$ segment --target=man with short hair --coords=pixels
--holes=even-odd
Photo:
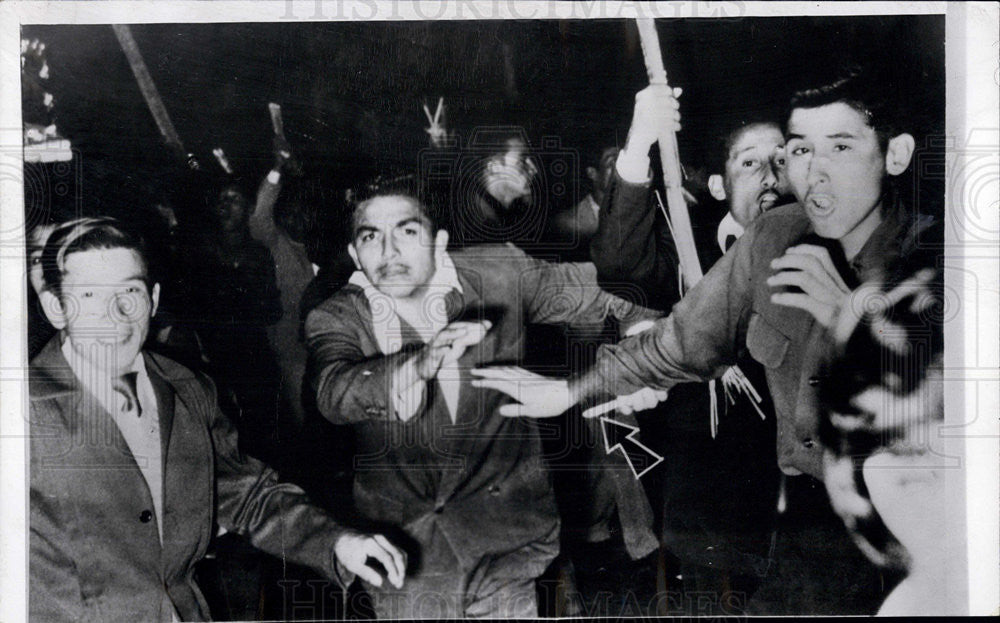
[[[907,170],[916,142],[893,117],[899,106],[881,96],[881,88],[858,73],[820,87],[800,92],[792,101],[786,132],[787,174],[798,203],[772,209],[756,219],[721,261],[652,330],[601,350],[596,366],[570,381],[545,379],[521,370],[478,370],[478,385],[517,395],[524,404],[505,406],[505,413],[536,416],[558,415],[573,404],[604,394],[627,394],[641,387],[668,389],[682,381],[711,379],[722,374],[745,351],[764,366],[777,417],[778,464],[788,476],[775,560],[777,568],[755,596],[751,609],[774,613],[873,613],[884,593],[879,575],[859,555],[836,521],[823,490],[823,449],[818,436],[817,393],[833,345],[828,332],[843,306],[854,304],[849,285],[879,277],[887,264],[913,250],[925,223],[895,201],[891,179]]]
[[[160,298],[160,286],[150,273],[143,241],[111,218],[73,220],[52,233],[43,252],[45,312],[59,332],[30,364],[30,505],[29,612],[33,621],[153,621],[204,620],[211,614],[194,580],[195,564],[204,557],[216,525],[243,535],[262,550],[312,567],[333,580],[356,574],[380,585],[382,574],[364,564],[370,555],[380,562],[392,584],[401,585],[405,565],[403,555],[381,535],[368,536],[343,527],[309,501],[298,486],[279,482],[274,470],[238,451],[236,431],[219,409],[212,381],[142,347]]]
[[[650,315],[598,288],[592,264],[549,264],[532,259],[512,245],[485,245],[447,253],[448,231],[435,229],[425,207],[408,188],[382,188],[359,200],[353,212],[353,237],[348,249],[358,268],[347,285],[306,318],[307,345],[310,351],[309,374],[320,412],[333,423],[353,425],[358,449],[355,459],[355,503],[362,516],[402,529],[414,542],[410,560],[418,560],[402,591],[371,586],[378,618],[537,617],[535,582],[558,552],[560,522],[537,430],[530,420],[502,417],[500,410],[509,399],[501,393],[471,388],[467,368],[490,363],[518,364],[525,355],[525,324],[599,320],[610,314],[624,321]]]

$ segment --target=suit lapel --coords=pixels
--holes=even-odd
[[[168,451],[174,417],[175,403],[175,394],[172,388],[161,375],[161,369],[149,355],[144,353],[147,372],[156,397],[159,421],[161,456],[165,465]],[[165,490],[166,469],[163,473]]]

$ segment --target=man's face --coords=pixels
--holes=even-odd
[[[617,147],[607,147],[602,152],[597,168],[592,167],[588,167],[586,172],[593,185],[593,192],[595,198],[604,196],[610,185],[614,173],[616,160],[619,150]]]
[[[153,286],[152,292],[148,291],[146,267],[139,254],[129,248],[81,250],[67,255],[59,299],[61,310],[53,310],[50,319],[57,328],[63,329],[71,341],[74,352],[93,366],[115,374],[126,370],[138,355],[148,334],[150,320],[158,305],[159,283]]]
[[[230,232],[239,230],[244,224],[247,211],[247,200],[243,193],[239,190],[235,188],[229,187],[220,192],[214,210],[219,223],[223,231]]]
[[[723,179],[726,197],[729,203],[729,210],[740,225],[747,227],[757,216],[775,206],[781,197],[789,192],[784,163],[784,139],[778,127],[770,124],[757,124],[744,128],[728,152]]]
[[[412,198],[396,195],[376,197],[368,202],[356,224],[353,241],[349,246],[349,252],[356,265],[380,291],[395,298],[406,298],[420,292],[424,286],[428,285],[436,270],[436,253],[441,243],[447,245],[447,234],[442,230],[435,237],[425,216]]]
[[[527,152],[526,145],[519,138],[506,141],[506,150],[495,155],[486,162],[485,181],[486,190],[495,198],[506,206],[518,198],[530,196],[532,191],[532,182],[539,171]]]
[[[879,206],[886,170],[886,157],[879,145],[876,134],[861,114],[846,104],[838,102],[820,107],[793,110],[788,122],[787,161],[788,175],[794,193],[812,223],[816,233],[823,237],[840,240],[847,250],[849,245],[859,249],[881,221]]]

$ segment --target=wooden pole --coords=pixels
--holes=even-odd
[[[683,192],[682,183],[683,179],[676,136],[673,131],[666,131],[658,139],[667,199],[667,204],[680,263],[684,283],[688,289],[694,286],[703,276],[695,245],[692,227]],[[668,86],[666,73],[654,20],[647,18],[636,18],[642,49],[650,84]]]
[[[129,26],[116,24],[112,27],[125,55],[136,78],[141,92],[160,131],[167,145],[176,151],[182,157],[186,152],[179,136],[163,103],[162,99],[145,63],[137,44],[133,37]]]

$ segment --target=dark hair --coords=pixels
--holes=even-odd
[[[780,132],[782,131],[781,124],[773,118],[760,114],[752,114],[731,121],[723,126],[722,131],[716,134],[708,159],[709,173],[725,173],[727,163],[731,149],[737,143],[744,133],[753,128],[767,126],[772,126]]]
[[[433,232],[437,230],[437,219],[423,198],[423,190],[415,174],[398,174],[378,175],[355,189],[351,189],[347,202],[350,215],[350,223],[349,240],[353,240],[354,233],[362,213],[371,200],[380,197],[397,196],[409,199],[420,211],[427,220]]]
[[[906,117],[901,113],[902,99],[894,90],[899,88],[897,81],[880,79],[876,72],[852,66],[841,70],[836,78],[828,82],[796,91],[791,99],[785,120],[787,133],[787,121],[795,109],[805,109],[816,108],[836,103],[842,103],[852,108],[864,117],[867,125],[875,131],[882,153],[886,151],[889,140],[904,132],[901,120]]]
[[[146,273],[146,283],[149,288],[153,282],[149,272],[147,247],[143,237],[132,231],[121,221],[107,217],[77,219],[60,225],[50,236],[42,253],[43,275],[46,286],[56,294],[60,294],[62,279],[65,273],[66,257],[73,253],[97,249],[113,249],[122,248],[131,250],[137,253],[141,259]]]

